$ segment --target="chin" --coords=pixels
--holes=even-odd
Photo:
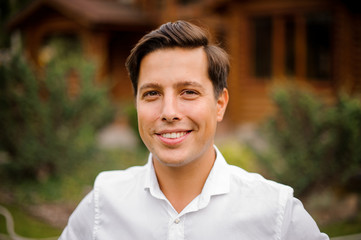
[[[183,160],[189,158],[185,158],[178,155],[177,158],[174,158],[174,155],[176,154],[172,154],[172,156],[161,156],[154,154],[153,155],[155,159],[155,160],[159,161],[162,165],[170,167],[181,167],[186,165],[192,161],[190,160]]]

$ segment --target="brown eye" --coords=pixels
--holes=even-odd
[[[151,91],[147,91],[142,95],[142,99],[150,101],[157,99],[158,96],[160,96],[160,93],[158,91],[152,90]]]
[[[199,96],[199,92],[198,92],[194,90],[183,90],[181,94],[185,99],[190,100],[197,98]]]
[[[183,94],[191,95],[196,94],[198,93],[192,90],[187,90],[183,92],[185,93]]]
[[[143,96],[155,96],[159,95],[157,91],[150,91],[146,92]]]

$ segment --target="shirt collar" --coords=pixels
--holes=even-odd
[[[159,186],[155,171],[153,164],[152,158],[152,154],[150,153],[148,157],[148,161],[146,165],[146,170],[145,181],[144,190],[149,189],[151,195],[159,199],[165,199],[165,197]]]
[[[229,166],[221,153],[215,145],[214,147],[216,154],[216,159],[211,171],[207,179],[202,191],[200,195],[199,206],[200,209],[207,206],[212,196],[225,194],[229,193],[230,189],[230,179]]]
[[[200,195],[199,207],[202,208],[206,206],[209,203],[211,196],[225,194],[230,191],[230,181],[229,166],[221,153],[215,145],[214,147],[216,154],[216,159],[214,164],[204,186],[202,191]],[[164,195],[160,189],[157,178],[155,172],[152,160],[152,154],[150,153],[148,158],[148,162],[146,166],[147,170],[146,172],[144,189],[149,189],[150,193],[155,197],[159,199],[165,199]]]

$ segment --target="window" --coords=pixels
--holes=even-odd
[[[295,23],[294,18],[290,16],[291,17],[286,17],[285,22],[285,46],[285,72],[286,70],[285,75],[289,77],[295,75]]]
[[[183,5],[187,5],[195,3],[200,1],[198,0],[178,0],[178,4]]]
[[[253,50],[252,50],[254,58],[253,61],[253,72],[255,77],[262,78],[271,78],[271,68],[272,46],[272,18],[267,16],[268,17],[258,17],[252,19],[253,35]]]
[[[300,15],[293,15],[287,14],[283,15],[263,16],[259,16],[250,18],[251,36],[251,49],[252,59],[251,70],[252,76],[258,79],[271,79],[276,73],[278,77],[294,78],[321,81],[330,80],[332,77],[332,48],[331,43],[332,19],[330,13],[316,12]],[[280,41],[279,43],[272,41]]]
[[[318,14],[310,14],[306,16],[307,46],[307,77],[311,79],[326,80],[330,78],[331,72],[331,19],[330,15],[317,13]]]

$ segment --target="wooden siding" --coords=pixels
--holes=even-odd
[[[227,122],[236,123],[259,122],[274,112],[274,107],[269,97],[269,91],[274,85],[292,82],[307,87],[330,102],[338,91],[361,92],[361,18],[359,12],[353,12],[339,0],[304,0],[300,1],[288,0],[257,0],[251,1],[239,0],[210,0],[198,1],[194,4],[182,5],[178,2],[173,0],[166,1],[161,6],[157,0],[136,0],[135,5],[139,11],[133,14],[123,14],[130,19],[116,16],[114,9],[111,10],[113,17],[98,19],[88,13],[81,14],[81,18],[77,19],[76,12],[81,13],[82,8],[69,6],[66,0],[47,0],[55,4],[50,5],[44,0],[37,0],[34,8],[27,11],[13,23],[13,27],[17,27],[23,30],[27,55],[39,66],[38,53],[44,37],[54,32],[68,32],[78,34],[86,55],[96,60],[99,65],[97,76],[99,80],[107,79],[112,87],[111,95],[115,102],[132,101],[132,89],[124,66],[125,60],[130,50],[141,36],[148,31],[167,21],[182,19],[199,22],[208,27],[213,36],[227,49],[231,58],[231,69],[229,80],[230,103],[226,114]],[[331,57],[332,71],[330,77],[321,81],[309,78],[307,70],[307,42],[306,13],[329,12],[332,17],[331,40]],[[260,16],[270,16],[272,20],[272,36],[270,45],[272,49],[271,62],[271,78],[258,78],[253,75],[254,59],[252,51],[254,43],[251,19]],[[290,17],[294,23],[294,74],[290,77],[286,72],[286,34],[285,29],[286,17]],[[149,21],[135,21],[145,16],[149,17]],[[109,0],[105,9],[109,9],[109,4],[117,4]],[[97,2],[94,6],[101,6],[101,1]],[[76,0],[81,2],[85,6],[84,0]],[[140,12],[147,13],[143,16]]]

